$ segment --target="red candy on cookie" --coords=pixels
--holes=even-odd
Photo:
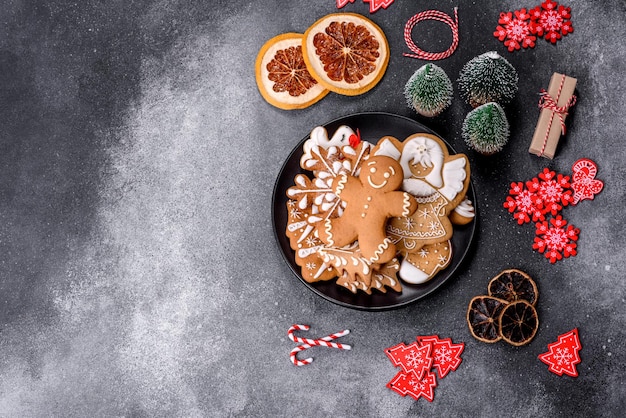
[[[398,191],[404,177],[402,168],[399,162],[390,157],[384,156],[371,156],[363,165],[358,177],[353,176],[343,173],[335,178],[332,185],[333,192],[341,199],[347,203],[344,213],[341,217],[325,220],[324,225],[318,228],[320,239],[329,246],[342,247],[358,240],[360,249],[363,256],[372,263],[384,263],[392,259],[396,254],[395,246],[385,233],[387,219],[391,217],[408,216],[415,212],[417,208],[417,202],[409,193]]]

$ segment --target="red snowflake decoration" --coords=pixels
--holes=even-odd
[[[572,225],[568,225],[568,222],[559,215],[549,220],[536,223],[536,235],[532,248],[544,254],[551,264],[557,261],[577,254],[577,246],[576,242],[580,234],[580,230]]]
[[[530,19],[531,15],[530,15],[525,8],[513,12],[501,13],[498,22],[499,23],[494,34],[495,37],[504,42],[510,52],[524,48],[534,47],[536,38],[533,33]]]
[[[560,5],[555,0],[545,0],[541,5],[530,10],[530,23],[529,27],[532,33],[539,37],[543,37],[548,41],[554,44],[563,36],[573,32],[573,27],[570,20],[571,16],[571,8]]]
[[[503,205],[513,216],[519,225],[535,221],[536,234],[532,248],[543,254],[552,263],[577,254],[577,242],[580,231],[561,217],[560,213],[565,206],[577,204],[580,200],[591,199],[603,189],[604,183],[595,179],[597,172],[597,166],[593,161],[586,158],[581,158],[572,165],[572,176],[559,174],[547,168],[540,172],[537,177],[525,182],[515,182],[511,183],[508,195]],[[552,218],[547,219],[551,214]]]
[[[574,377],[578,376],[576,365],[581,362],[579,352],[582,347],[579,338],[577,329],[575,328],[569,332],[559,336],[557,341],[548,345],[548,352],[539,355],[538,358],[543,362],[549,366],[549,371],[560,376],[564,374]]]
[[[503,206],[511,213],[520,225],[531,221],[535,222],[544,220],[543,203],[541,199],[537,194],[535,188],[535,183],[531,182],[527,182],[527,187],[521,182],[515,182],[511,184],[509,193]]]
[[[538,197],[542,201],[543,207],[542,211],[544,215],[549,213],[555,216],[561,211],[563,207],[569,205],[573,200],[573,195],[570,182],[570,177],[555,173],[546,167],[536,178],[532,179],[529,187]]]

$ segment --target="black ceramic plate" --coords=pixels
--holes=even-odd
[[[285,232],[288,219],[286,190],[294,184],[294,177],[300,173],[310,175],[310,173],[300,168],[303,143],[310,137],[308,135],[298,143],[285,162],[279,174],[274,189],[272,205],[272,214],[275,235],[285,260],[293,272],[309,289],[328,300],[346,307],[365,310],[381,310],[397,308],[419,300],[434,291],[452,277],[468,253],[475,230],[476,218],[465,226],[455,226],[452,242],[453,250],[453,258],[449,266],[426,283],[419,285],[414,285],[402,282],[403,289],[401,293],[388,289],[385,294],[374,290],[370,296],[361,291],[355,294],[336,284],[334,280],[311,283],[305,282],[300,273],[300,268],[295,262],[295,253],[291,248]],[[401,116],[385,113],[360,113],[337,119],[324,125],[330,137],[340,125],[347,125],[354,130],[359,129],[362,139],[375,143],[383,136],[390,135],[402,140],[415,133],[437,134],[414,120]],[[467,197],[475,204],[475,196],[471,181]],[[456,153],[446,141],[450,154]]]

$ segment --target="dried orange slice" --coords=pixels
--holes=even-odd
[[[266,101],[278,108],[288,110],[305,108],[322,99],[328,92],[309,72],[303,59],[302,50],[303,35],[295,33],[285,33],[268,40],[262,47],[257,56],[255,67],[256,80],[259,91]]]
[[[536,284],[528,274],[518,269],[509,269],[503,271],[491,280],[488,286],[488,294],[492,296],[503,299],[509,302],[514,302],[520,300],[524,300],[535,306],[538,296],[538,290]]]
[[[383,32],[375,23],[361,15],[353,13],[334,13],[321,18],[308,28],[304,35],[303,45],[303,54],[307,67],[315,79],[327,89],[340,94],[353,96],[361,94],[371,89],[380,81],[386,70],[389,59],[389,48],[387,40]]]
[[[526,344],[533,339],[538,329],[539,323],[538,315],[534,306],[524,300],[520,300],[506,305],[500,314],[499,323],[499,332],[503,340],[514,346],[521,346]]]
[[[488,343],[494,343],[500,340],[502,337],[500,333],[500,315],[507,303],[505,300],[489,296],[476,296],[469,303],[467,314],[467,322],[471,333],[477,340]]]

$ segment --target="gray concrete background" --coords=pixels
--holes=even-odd
[[[258,50],[267,39],[284,32],[302,32],[319,17],[337,10],[334,1],[174,1],[46,2],[3,1],[0,18],[0,416],[518,416],[619,416],[626,406],[625,345],[624,152],[626,6],[623,1],[568,1],[575,31],[554,46],[540,39],[534,49],[510,53],[492,36],[500,12],[536,5],[517,1],[493,2],[401,1],[370,16],[367,5],[358,0],[343,9],[371,17],[386,32],[392,53],[387,73],[377,87],[361,97],[331,95],[306,110],[286,112],[267,105],[256,89],[253,64]],[[384,111],[412,117],[438,132],[470,159],[480,218],[472,257],[453,279],[431,296],[400,310],[373,313],[346,309],[321,299],[296,279],[285,264],[274,239],[270,215],[273,184],[288,153],[313,127],[344,115],[364,111]],[[460,136],[461,122],[469,109],[456,94],[452,107],[435,120],[424,120],[407,108],[401,92],[407,79],[424,62],[404,57],[403,24],[418,11],[434,8],[450,14],[459,5],[460,44],[453,56],[437,63],[455,80],[462,65],[475,55],[494,49],[506,57],[520,73],[519,94],[507,109],[513,133],[508,147],[495,157],[482,158],[467,149]],[[594,200],[563,210],[567,219],[580,228],[579,255],[553,265],[532,250],[533,227],[517,225],[502,206],[510,181],[531,179],[545,166],[564,173],[581,156],[596,160],[606,189]],[[471,296],[484,293],[488,279],[508,267],[522,268],[538,280],[541,329],[529,346],[488,345],[472,340],[465,323],[465,311]],[[401,397],[384,387],[396,372],[382,350],[430,333],[466,343],[461,367],[439,382],[433,403]],[[568,121],[568,132],[552,162],[526,152],[537,120],[537,95],[555,70],[578,78],[578,102]],[[352,332],[342,340],[354,347],[351,351],[312,348],[313,364],[299,369],[290,364],[287,330],[294,323],[311,324],[310,338],[348,328]],[[583,346],[578,379],[553,375],[536,357],[560,334],[578,326]],[[425,49],[444,50],[451,40],[445,25],[426,21],[415,28],[413,39]]]

